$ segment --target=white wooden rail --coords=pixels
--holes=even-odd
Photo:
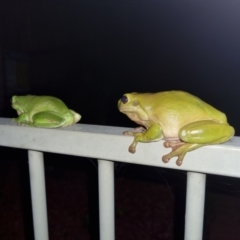
[[[187,190],[185,224],[185,240],[202,240],[204,206],[206,174],[212,174],[236,177],[240,177],[240,137],[235,137],[226,143],[219,145],[207,146],[194,151],[187,154],[181,167],[176,166],[174,158],[167,165],[160,160],[162,156],[171,150],[164,148],[162,141],[148,144],[144,143],[139,143],[136,154],[129,154],[128,147],[132,141],[132,137],[121,135],[126,128],[102,126],[79,124],[61,129],[47,129],[17,126],[11,119],[0,118],[0,146],[27,149],[29,153],[30,181],[33,211],[34,227],[35,240],[48,240],[48,230],[44,172],[43,163],[43,156],[42,152],[48,152],[80,156],[98,159],[99,167],[99,193],[100,215],[100,240],[114,240],[114,168],[113,162],[116,161],[167,168],[182,170],[187,171]]]

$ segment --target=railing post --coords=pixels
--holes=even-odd
[[[33,218],[34,234],[35,240],[47,240],[49,239],[48,234],[48,228],[47,213],[46,200],[45,181],[44,168],[44,164],[43,153],[41,152],[33,151],[29,150],[28,152],[29,162],[30,182],[31,192],[32,206]]]
[[[184,239],[187,240],[202,240],[203,226],[204,212],[205,192],[206,174],[202,174],[198,173],[188,172],[187,175],[187,190],[186,203],[185,224],[185,235]]]
[[[115,223],[114,218],[115,214],[114,203],[114,163],[110,161],[102,160],[98,160],[99,186],[99,206],[100,234],[100,240],[114,240],[115,238]]]

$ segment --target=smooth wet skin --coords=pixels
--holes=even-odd
[[[162,157],[163,162],[167,163],[172,157],[177,157],[176,164],[180,166],[187,152],[191,151],[206,145],[223,143],[231,138],[234,134],[234,128],[228,124],[226,115],[200,99],[186,92],[180,91],[166,91],[168,92],[148,93],[130,93],[124,94],[122,98],[118,101],[118,105],[119,111],[125,114],[133,121],[140,125],[146,127],[140,132],[134,132],[128,131],[123,133],[126,135],[134,136],[134,140],[129,148],[129,152],[134,153],[136,152],[136,147],[138,142],[147,142],[158,141],[162,139],[165,140],[164,146],[173,149],[170,153]]]
[[[12,96],[12,106],[17,112],[19,116],[13,120],[17,122],[19,125],[39,127],[48,128],[52,128],[63,127],[68,126],[74,124],[80,120],[81,116],[77,113],[72,110],[68,109],[68,107],[59,99],[55,97],[49,96],[41,96],[28,95],[24,96]]]

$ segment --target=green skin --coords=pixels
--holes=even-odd
[[[129,148],[129,152],[134,153],[136,152],[136,147],[138,142],[147,142],[158,141],[162,139],[165,140],[164,145],[166,147],[172,148],[172,151],[168,154],[163,156],[162,160],[166,163],[173,157],[177,157],[176,165],[180,166],[187,152],[191,151],[206,145],[223,143],[231,138],[234,134],[234,128],[228,124],[225,114],[219,111],[210,105],[198,98],[188,93],[181,91],[167,91],[169,92],[149,93],[130,93],[124,94],[122,98],[118,101],[118,105],[119,111],[127,115],[132,120],[138,124],[145,127],[142,131],[135,132],[127,131],[123,133],[126,135],[134,136],[134,140]]]
[[[12,96],[12,106],[17,112],[19,116],[13,120],[17,122],[20,125],[38,127],[46,128],[50,128],[65,127],[74,124],[80,120],[81,116],[77,113],[72,110],[68,109],[66,105],[59,99],[54,97],[48,96],[41,96],[28,95],[24,96]]]

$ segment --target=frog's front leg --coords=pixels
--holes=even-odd
[[[215,144],[219,144],[224,142],[230,139],[234,134],[234,128],[229,125],[225,123],[220,123],[215,121],[209,120],[204,120],[202,121],[194,122],[186,125],[180,129],[179,134],[179,138],[180,140],[176,142],[166,141],[164,144],[165,147],[171,147],[173,151],[166,155],[162,157],[163,162],[167,162],[173,157],[178,157],[177,162],[176,162],[179,167],[182,163],[183,159],[187,152],[191,151],[206,145]]]
[[[17,118],[13,118],[13,122],[14,121],[20,125],[24,125],[28,123],[29,121],[29,117],[28,113],[20,113],[18,117]]]
[[[163,136],[162,129],[160,125],[158,124],[152,124],[147,130],[143,129],[142,128],[142,132],[137,132],[127,131],[122,134],[127,135],[134,136],[134,140],[132,144],[129,147],[129,152],[134,153],[136,152],[136,147],[139,141],[140,142],[146,142],[159,141]]]

